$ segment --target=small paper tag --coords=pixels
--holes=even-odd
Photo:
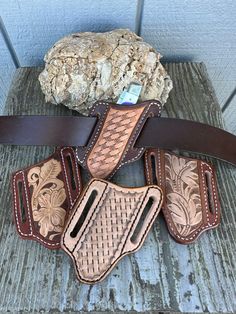
[[[137,84],[133,83],[129,86],[128,90],[126,89],[122,92],[117,102],[117,104],[136,104],[137,102],[142,89],[142,85]]]

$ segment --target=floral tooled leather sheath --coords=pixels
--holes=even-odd
[[[78,279],[83,282],[93,284],[104,279],[116,264],[124,255],[136,251],[143,243],[162,206],[163,213],[170,233],[177,242],[185,244],[193,242],[205,230],[216,227],[220,221],[220,207],[216,185],[216,181],[213,167],[205,161],[178,156],[170,152],[158,149],[148,149],[145,154],[145,173],[148,186],[134,188],[120,187],[103,179],[112,177],[121,166],[138,160],[144,152],[144,148],[134,146],[145,123],[149,117],[159,117],[161,112],[161,104],[157,101],[147,101],[131,106],[110,104],[106,102],[97,102],[93,107],[90,115],[98,118],[86,146],[77,147],[76,151],[70,147],[64,147],[56,150],[54,154],[40,163],[16,172],[13,176],[14,217],[17,231],[22,238],[38,241],[46,247],[52,249],[62,248],[72,258]],[[93,178],[82,191],[82,185],[79,164],[86,169]]]
[[[78,198],[82,189],[80,170],[77,163],[74,150],[68,147],[57,149],[50,157],[39,163],[25,169],[17,171],[13,176],[13,187],[14,217],[17,231],[22,238],[35,240],[39,242],[50,249],[55,249],[60,248],[60,242],[61,234],[64,228],[65,223],[72,207]]]
[[[176,241],[185,244],[191,243],[197,239],[200,234],[206,230],[217,227],[220,221],[220,206],[216,183],[215,173],[213,167],[207,162],[195,159],[177,156],[173,153],[158,149],[148,149],[145,154],[145,167],[146,179],[148,184],[158,184],[162,189],[164,194],[163,209],[163,213],[170,233]]]

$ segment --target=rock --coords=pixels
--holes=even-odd
[[[128,87],[131,82],[138,83],[143,85],[140,101],[151,99],[158,99],[164,104],[172,87],[172,82],[165,70],[160,62],[161,55],[152,47],[131,31],[124,29],[118,29],[110,32],[100,33],[85,32],[72,34],[61,39],[49,50],[44,59],[45,63],[45,68],[40,75],[39,79],[46,101],[56,104],[63,104],[71,109],[76,110],[84,114],[88,114],[89,109],[96,100],[108,100],[116,102],[119,96],[124,89]]]

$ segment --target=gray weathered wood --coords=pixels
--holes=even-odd
[[[0,146],[0,153],[0,198],[1,202],[0,229],[0,265],[1,269],[0,282],[0,311],[66,311],[147,311],[151,310],[191,312],[236,312],[235,256],[236,216],[236,173],[233,167],[224,163],[211,159],[217,168],[217,175],[222,207],[222,221],[219,227],[202,235],[195,244],[186,246],[175,243],[168,233],[162,217],[158,218],[142,248],[136,253],[125,257],[102,283],[90,286],[77,282],[71,260],[62,251],[49,251],[36,242],[21,240],[16,233],[12,220],[10,184],[10,176],[12,172],[42,159],[52,152],[52,148],[40,147],[22,147]],[[166,67],[174,81],[174,88],[166,106],[166,115],[191,119],[222,127],[222,118],[220,108],[216,101],[215,95],[207,76],[204,65],[192,63],[182,63],[178,64],[167,64]],[[5,114],[39,114],[68,115],[73,114],[64,107],[45,104],[37,79],[40,68],[20,68],[17,72],[8,97]],[[140,185],[144,183],[143,173],[141,161],[120,170],[113,181],[127,185]]]
[[[1,114],[4,107],[9,88],[10,85],[15,71],[15,67],[10,54],[8,50],[1,32],[0,33],[0,114]]]
[[[227,130],[228,130],[233,133],[236,134],[236,95],[234,95],[234,96],[231,100],[228,107],[226,109],[223,113],[223,118],[224,116],[225,123]]]

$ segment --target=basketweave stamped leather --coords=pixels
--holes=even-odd
[[[145,154],[145,167],[146,179],[148,184],[158,184],[162,189],[164,194],[163,209],[163,213],[170,233],[177,242],[184,244],[193,243],[203,231],[217,227],[220,222],[220,206],[216,183],[216,179],[213,166],[204,161],[185,157],[181,157],[166,151],[158,149],[148,149]]]
[[[92,177],[101,178],[103,179],[112,177],[115,172],[123,165],[134,161],[140,158],[144,152],[144,148],[134,148],[134,145],[139,135],[142,128],[148,117],[160,117],[162,107],[160,102],[154,100],[150,100],[136,105],[120,105],[103,102],[96,102],[91,111],[90,116],[94,117],[98,117],[98,122],[86,147],[78,147],[76,151],[79,163],[88,170]]]
[[[45,160],[42,161],[25,169],[15,172],[12,179],[13,191],[13,198],[14,218],[17,231],[21,238],[34,240],[39,242],[49,249],[56,249],[60,248],[60,240],[63,229],[72,207],[78,198],[82,190],[81,176],[79,166],[76,160],[75,151],[69,147],[64,147],[57,150]]]
[[[79,280],[85,283],[92,284],[103,280],[116,264],[124,255],[138,250],[144,241],[148,232],[152,225],[160,210],[163,198],[161,190],[158,186],[153,185],[149,186],[134,188],[125,188],[100,179],[92,179],[87,186],[79,199],[74,206],[74,210],[67,223],[61,238],[61,246],[72,259],[75,267],[77,276]]]

